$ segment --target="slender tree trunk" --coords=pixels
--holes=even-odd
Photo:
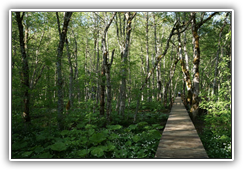
[[[58,103],[57,107],[58,117],[57,115],[58,125],[58,126],[61,131],[64,127],[63,120],[63,84],[62,75],[61,64],[63,52],[64,45],[65,41],[65,36],[66,38],[68,28],[68,24],[71,18],[72,12],[65,12],[64,21],[62,29],[62,32],[60,29],[60,23],[59,19],[58,12],[56,12],[58,26],[59,34],[59,43],[57,51],[57,64],[56,62],[57,68],[57,79],[58,97]]]
[[[73,69],[72,65],[71,56],[69,49],[69,45],[67,37],[66,38],[66,47],[68,59],[69,65],[69,69],[70,73],[69,78],[69,107],[66,107],[66,111],[68,111],[73,105]]]
[[[75,64],[75,68],[74,72],[75,70],[74,77],[74,83],[76,94],[76,98],[79,103],[81,99],[81,97],[80,86],[77,79],[78,79],[79,74],[78,73],[78,53],[77,49],[78,47],[76,37],[73,31],[72,29],[72,31],[74,39],[74,46],[75,44],[74,50]]]
[[[149,64],[149,54],[148,39],[148,21],[149,17],[148,16],[148,11],[146,14],[146,73],[148,74],[150,70],[148,69],[150,69]],[[147,84],[147,101],[149,102],[151,101],[150,92],[150,82],[151,84],[150,80],[148,80],[149,82]]]
[[[85,52],[85,56],[84,69],[85,75],[88,77],[89,72],[87,68],[87,64],[88,52],[88,37],[86,40]],[[85,85],[84,92],[84,96],[86,103],[88,101],[89,97],[89,84],[87,79],[85,78],[84,86]]]
[[[163,55],[161,55],[157,57],[154,65],[150,72],[148,73],[143,84],[142,85],[140,89],[140,91],[141,93],[143,89],[147,83],[149,78],[150,78],[151,74],[153,74],[154,71],[156,67],[161,60],[166,54],[169,47],[169,43],[171,39],[171,38],[173,35],[176,28],[174,27],[176,26],[178,22],[176,21],[171,31],[166,43],[166,46],[162,54]],[[133,122],[136,122],[136,119],[137,115],[140,102],[140,95],[142,94],[138,93],[137,101],[136,110],[135,115],[134,113],[134,118]]]
[[[177,59],[171,63],[173,63],[171,66],[170,72],[170,76],[168,82],[166,84],[164,94],[164,105],[166,108],[167,104],[167,97],[169,86],[170,85],[175,72],[176,65],[179,60]],[[171,91],[170,93],[170,102],[171,100]]]
[[[100,89],[100,115],[103,116],[104,116],[105,99],[105,68],[102,64],[101,74],[101,78]]]
[[[107,44],[106,40],[107,32],[116,14],[116,12],[115,11],[112,17],[106,26],[104,30],[104,33],[102,39],[102,46],[103,60],[101,76],[102,83],[101,84],[100,109],[100,115],[104,116],[104,108],[105,104],[104,100],[105,88],[105,77],[106,75],[107,83],[107,110],[106,115],[108,123],[110,121],[111,105],[111,97],[112,99],[111,92],[110,74],[111,63],[112,65],[113,59],[114,51],[113,49],[111,61],[109,64],[107,60],[109,60],[108,55],[108,51]]]
[[[117,26],[117,34],[118,42],[120,46],[120,51],[122,63],[122,67],[121,72],[122,77],[120,89],[120,99],[119,114],[123,116],[124,119],[125,106],[126,98],[126,83],[127,71],[126,66],[127,68],[127,62],[128,52],[130,41],[131,27],[131,23],[136,14],[136,11],[132,16],[131,12],[126,12],[124,16],[125,17],[126,17],[127,24],[126,25],[126,34],[124,34],[124,43],[121,43],[120,40],[118,28]],[[125,29],[125,25],[124,23],[124,27]],[[124,31],[125,33],[125,30]]]
[[[113,61],[113,59],[115,50],[115,48],[112,52],[111,60],[109,64],[106,57],[105,65],[107,84],[107,106],[106,117],[108,122],[112,121],[111,120],[111,118],[110,114],[111,116],[112,107],[111,103],[112,101],[111,84],[110,75],[110,71]]]
[[[20,12],[16,12],[16,19],[18,24],[19,36],[20,47],[21,51],[22,61],[22,75],[21,82],[23,89],[23,99],[24,105],[23,118],[25,122],[29,122],[31,121],[30,116],[30,107],[29,109],[30,98],[29,89],[30,91],[29,77],[29,73],[28,58],[26,52],[26,46],[27,40],[28,39],[24,38],[23,30],[24,32],[22,21],[23,23],[24,11],[20,17]],[[25,31],[27,31],[26,29]]]
[[[186,30],[184,33],[184,48],[185,60],[180,62],[182,63],[181,64],[184,75],[184,90],[186,85],[187,87],[187,92],[188,90],[187,99],[187,103],[190,104],[191,104],[192,88],[191,84],[191,80],[189,70],[189,63],[188,65],[189,57],[187,52],[186,43],[187,45],[186,34]],[[184,91],[184,97],[185,95],[185,89]]]
[[[213,90],[212,94],[218,94],[217,91],[218,93],[217,89],[218,91],[217,87],[217,83],[218,67],[219,59],[219,55],[221,48],[221,39],[223,30],[227,23],[227,20],[226,20],[229,14],[230,13],[227,13],[225,19],[224,18],[224,23],[221,29],[219,34],[218,47],[216,59],[215,70],[214,77],[213,86]]]
[[[156,68],[157,87],[157,98],[156,96],[157,101],[161,100],[161,85],[162,87],[161,78],[161,63],[158,63],[158,64]],[[157,27],[155,20],[155,14],[153,14],[154,22],[154,38],[155,42],[154,46],[156,47],[154,47],[155,53],[155,58],[159,57],[158,56],[159,48],[157,40],[157,34],[156,25]]]

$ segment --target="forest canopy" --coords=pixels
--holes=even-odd
[[[11,142],[12,158],[153,158],[160,138],[174,100],[178,96],[178,92],[193,121],[203,126],[199,134],[206,150],[210,158],[231,158],[232,117],[231,113],[232,43],[232,11],[188,11],[182,12],[136,11],[124,12],[118,11],[104,12],[77,12],[11,11],[11,78],[12,82],[11,97]]]

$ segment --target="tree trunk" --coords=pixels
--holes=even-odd
[[[192,32],[194,45],[193,54],[193,88],[192,103],[192,107],[190,111],[192,112],[192,116],[195,118],[198,114],[199,102],[198,94],[199,96],[199,72],[200,54],[199,41],[198,30],[196,26],[196,18],[195,14],[191,14],[194,16],[192,20]]]
[[[149,54],[148,39],[148,21],[149,17],[148,16],[148,11],[146,14],[146,73],[148,74],[150,70],[148,69],[150,69],[149,64]],[[149,80],[148,80],[149,82],[147,84],[147,102],[150,102],[151,101],[150,86],[151,81]]]
[[[29,92],[30,88],[29,79],[29,73],[28,58],[26,52],[26,47],[27,39],[24,38],[23,31],[23,25],[22,23],[24,15],[24,11],[22,14],[22,16],[20,16],[20,12],[16,12],[16,19],[18,24],[19,36],[20,47],[21,51],[22,61],[22,73],[21,82],[23,89],[23,99],[24,105],[23,118],[25,122],[31,122],[29,110],[30,111],[29,105],[30,101],[30,96]],[[27,31],[29,30],[24,30]]]
[[[69,78],[69,108],[66,108],[66,112],[67,111],[73,106],[73,69],[72,65],[71,56],[69,49],[69,45],[67,37],[66,38],[66,47],[68,59],[69,65],[69,69],[70,73]]]
[[[136,122],[136,117],[137,115],[140,102],[140,94],[147,83],[148,80],[153,73],[156,67],[160,61],[166,54],[169,47],[169,43],[171,39],[171,38],[173,35],[176,28],[174,27],[176,26],[178,22],[176,21],[174,24],[174,25],[167,40],[166,44],[166,48],[165,48],[163,53],[161,53],[163,54],[157,57],[154,65],[150,72],[148,73],[145,79],[144,83],[142,83],[142,85],[140,89],[140,93],[139,91],[137,99],[136,111],[134,115],[134,119],[133,122]]]
[[[175,62],[174,60],[170,70],[170,76],[168,82],[166,84],[164,94],[164,106],[167,107],[167,95],[169,87],[169,86],[171,83],[171,81],[174,75],[177,62],[180,60],[176,59]],[[171,100],[171,91],[170,93],[170,102]]]
[[[226,20],[229,14],[229,11],[226,15],[225,20],[224,18],[224,23],[221,29],[219,34],[218,47],[216,59],[215,70],[214,77],[213,86],[213,90],[212,95],[217,94],[218,94],[217,84],[217,80],[215,79],[217,79],[218,71],[219,55],[221,48],[221,39],[223,30],[227,23],[227,20]]]
[[[104,112],[105,104],[105,67],[103,63],[102,65],[101,72],[100,79],[101,77],[100,88],[100,115],[103,116],[104,116],[104,114],[105,110]],[[105,53],[103,53],[103,54],[103,59],[105,56],[104,57]]]
[[[104,30],[103,36],[102,39],[102,46],[103,60],[101,76],[101,81],[102,79],[101,86],[100,103],[100,115],[103,116],[104,114],[104,108],[105,104],[104,100],[105,88],[105,77],[106,75],[107,83],[107,110],[106,115],[108,123],[110,121],[111,103],[112,98],[111,93],[110,75],[110,71],[111,65],[113,61],[114,50],[113,49],[111,61],[108,65],[108,50],[106,40],[107,32],[116,14],[116,12],[115,11],[112,17],[106,26]]]
[[[132,16],[131,12],[126,12],[124,17],[126,17],[127,22],[126,29],[126,33],[124,36],[125,40],[125,42],[123,43],[120,42],[120,40],[118,28],[117,27],[118,42],[120,46],[120,51],[122,63],[122,67],[121,72],[122,77],[120,89],[120,101],[119,114],[123,116],[124,119],[125,106],[126,98],[126,86],[127,68],[126,70],[127,62],[128,52],[130,41],[131,27],[131,23],[136,14],[136,11]],[[126,38],[125,36],[126,35]]]
[[[192,114],[193,118],[195,118],[198,116],[199,104],[199,96],[198,98],[199,92],[199,71],[200,55],[199,38],[198,31],[201,26],[207,21],[213,17],[215,15],[219,13],[217,12],[215,12],[206,19],[204,21],[202,16],[201,18],[201,22],[197,23],[196,22],[196,13],[191,13],[192,19],[192,32],[194,45],[193,52],[193,89],[192,102],[192,106],[190,111]]]
[[[157,101],[161,100],[162,95],[161,92],[162,83],[161,82],[161,63],[158,63],[157,67],[156,68],[156,72],[157,84],[157,88],[156,93],[157,91],[157,98],[156,96]],[[156,26],[157,26],[155,20],[155,14],[153,14],[154,22],[154,37],[155,43],[154,41],[155,58],[159,57],[158,56],[159,48],[158,49],[159,45],[158,47],[157,33]]]
[[[111,116],[110,116],[112,108],[111,102],[112,102],[111,84],[110,75],[110,71],[112,64],[114,55],[115,49],[113,49],[110,63],[109,64],[106,57],[105,65],[106,69],[105,68],[106,72],[107,86],[107,106],[106,117],[108,122],[112,121],[111,120]]]
[[[61,131],[64,127],[63,116],[63,83],[62,76],[61,63],[62,59],[63,51],[65,40],[67,33],[68,28],[68,24],[71,18],[72,12],[65,12],[64,21],[62,29],[62,32],[60,29],[60,23],[59,19],[58,12],[56,12],[58,26],[59,34],[59,43],[57,51],[57,64],[56,62],[57,68],[57,79],[58,97],[58,101],[57,110],[58,116],[57,114],[58,126]]]

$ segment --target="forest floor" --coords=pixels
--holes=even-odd
[[[219,159],[226,158],[232,158],[231,145],[231,131],[226,131],[228,130],[226,125],[225,124],[221,124],[217,122],[212,122],[210,124],[207,122],[207,117],[208,115],[207,110],[201,109],[199,109],[200,116],[199,116],[195,119],[193,119],[191,114],[190,114],[188,110],[187,110],[201,140],[209,158],[221,158]],[[217,129],[217,131],[212,131],[212,126],[214,126],[214,123],[217,124],[217,128],[213,130]],[[182,99],[183,101],[183,96]]]
[[[65,158],[146,158],[153,158],[157,149],[160,138],[171,110],[152,106],[142,105],[137,116],[137,121],[133,123],[134,112],[133,108],[128,108],[125,116],[118,115],[114,112],[111,114],[112,120],[108,125],[105,117],[100,117],[99,113],[91,113],[80,108],[74,109],[67,116],[65,113],[65,128],[61,131],[57,129],[57,122],[55,110],[46,108],[37,108],[33,110],[31,125],[25,130],[23,121],[19,115],[14,116],[12,122],[12,158]]]

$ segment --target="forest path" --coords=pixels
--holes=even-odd
[[[164,130],[159,144],[155,156],[155,158],[160,158],[181,159],[185,158],[190,159],[201,159],[208,158],[208,157],[201,141],[185,107],[184,106],[181,100],[181,97],[176,97],[175,101],[172,108]]]

